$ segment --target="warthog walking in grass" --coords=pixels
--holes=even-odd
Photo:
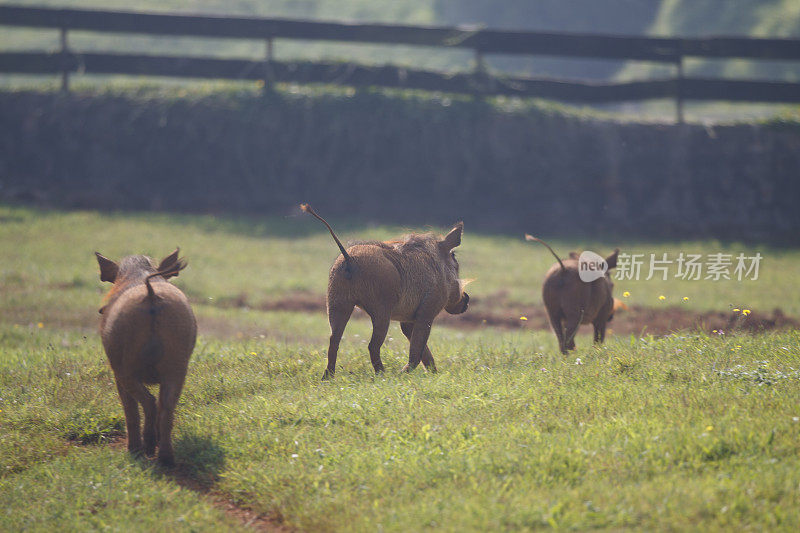
[[[96,252],[102,280],[114,284],[104,300],[100,328],[103,345],[114,374],[118,391],[126,419],[129,452],[136,453],[142,451],[149,456],[153,455],[158,441],[158,460],[166,466],[174,464],[174,456],[171,440],[174,413],[184,382],[190,357],[196,341],[196,320],[186,297],[179,289],[167,281],[185,268],[186,262],[178,257],[177,249],[157,266],[146,256],[138,255],[125,257],[118,264]],[[158,403],[144,385],[160,384]],[[138,404],[142,405],[144,416],[143,443]]]
[[[619,248],[604,260],[607,266],[605,273],[592,281],[587,282],[582,280],[579,273],[579,256],[573,253],[563,262],[547,243],[530,235],[525,235],[526,240],[540,242],[551,252],[557,261],[546,274],[542,289],[543,300],[547,311],[550,323],[558,340],[560,350],[564,354],[575,347],[574,337],[580,324],[592,324],[594,328],[594,342],[600,343],[604,341],[607,323],[612,319],[616,306],[612,293],[613,284],[608,271],[616,267]]]
[[[459,266],[453,250],[461,244],[463,224],[459,223],[444,238],[431,234],[409,234],[399,240],[362,242],[345,249],[328,223],[304,203],[301,208],[323,222],[330,232],[341,252],[330,270],[327,294],[327,309],[331,332],[328,353],[328,362],[323,379],[333,378],[340,340],[355,306],[364,310],[372,319],[373,333],[368,346],[371,362],[376,372],[382,372],[384,368],[380,356],[380,350],[388,331],[390,320],[400,321],[403,334],[410,340],[409,360],[403,371],[411,371],[421,362],[427,370],[436,371],[435,364],[427,343],[433,321],[443,309],[452,314],[460,314],[467,310],[469,297],[464,290],[466,283],[459,279]]]

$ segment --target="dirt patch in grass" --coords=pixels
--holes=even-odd
[[[619,313],[619,321],[615,316],[613,327],[617,327],[619,331],[628,330],[632,332],[642,331],[645,327],[648,332],[656,334],[665,334],[674,331],[691,329],[709,332],[730,332],[763,333],[769,331],[800,328],[800,320],[785,315],[781,309],[775,308],[771,313],[755,311],[746,316],[739,312],[719,311],[694,312],[676,307],[670,307],[663,309],[658,309],[635,306],[628,311]]]
[[[674,306],[659,308],[631,306],[626,310],[618,310],[608,327],[618,335],[643,334],[664,335],[678,331],[693,330],[711,333],[716,331],[758,333],[776,330],[800,328],[800,320],[786,315],[778,307],[770,313],[755,310],[744,316],[740,311],[698,311]],[[497,294],[485,299],[476,299],[474,306],[471,301],[470,310],[462,316],[442,315],[437,319],[439,323],[459,327],[476,327],[487,326],[505,328],[550,329],[546,312],[543,306],[526,306],[509,302],[505,294]]]
[[[758,333],[786,329],[800,329],[800,319],[786,315],[779,307],[770,311],[754,310],[746,317],[741,312],[723,311],[698,311],[679,306],[648,307],[632,306],[627,310],[618,311],[609,327],[617,335],[642,334],[664,335],[678,331],[697,330],[709,333],[714,331]],[[207,301],[193,302],[202,334],[225,338],[245,338],[263,335],[284,340],[312,340],[304,336],[298,336],[297,332],[269,331],[254,324],[243,323],[234,317],[220,316],[211,317],[203,314],[202,307],[210,305],[225,309],[250,309],[263,311],[315,313],[325,320],[325,295],[306,292],[298,292],[278,298],[254,303],[244,294],[217,300],[212,305]],[[437,319],[437,324],[458,328],[476,329],[483,328],[550,330],[544,306],[521,304],[510,299],[507,292],[499,292],[486,297],[473,296],[468,311],[461,315],[449,315],[443,312]],[[43,321],[46,327],[82,330],[88,335],[97,333],[96,325],[99,321],[96,309],[69,310],[49,309],[46,316],[18,309],[9,310],[7,314],[0,313],[0,317],[34,330],[38,321]],[[356,308],[354,319],[366,319],[366,314]]]
[[[256,303],[251,302],[247,294],[241,294],[231,297],[218,299],[216,303],[216,307],[226,308],[255,309],[263,311],[308,312],[325,312],[326,308],[325,295],[301,291],[297,291],[287,296],[273,300],[269,300]]]
[[[158,467],[159,472],[181,487],[196,492],[217,508],[247,527],[256,531],[279,533],[287,533],[295,531],[283,523],[282,517],[259,513],[245,506],[239,505],[234,500],[215,489],[216,475],[206,475],[198,476],[196,469],[192,465],[181,463],[179,458],[178,464],[171,468]],[[110,446],[121,453],[127,453],[127,437],[118,437],[109,442]],[[155,458],[139,457],[143,465],[155,464]]]
[[[231,498],[215,490],[214,486],[194,477],[192,470],[181,465],[177,466],[165,472],[170,479],[181,487],[191,490],[200,494],[208,501],[231,517],[237,520],[243,525],[256,531],[289,533],[294,530],[283,524],[281,517],[256,512],[249,508],[238,504]]]
[[[698,311],[676,306],[657,308],[638,306],[631,306],[626,310],[618,311],[609,326],[615,334],[644,334],[662,335],[685,330],[697,330],[710,333],[716,331],[758,333],[776,330],[800,328],[800,320],[786,315],[781,309],[777,308],[769,312],[755,310],[745,317],[741,312],[725,311]],[[501,292],[485,297],[471,298],[469,311],[461,315],[440,314],[436,323],[457,328],[474,328],[490,327],[506,329],[523,329],[546,330],[550,328],[544,307],[519,304],[509,300],[507,293]],[[323,295],[299,292],[288,297],[257,303],[248,302],[246,294],[221,302],[223,307],[244,307],[266,311],[280,311],[325,313],[325,300]],[[357,312],[354,316],[363,315]]]

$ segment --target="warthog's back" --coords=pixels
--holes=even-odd
[[[179,289],[165,281],[152,281],[155,297],[151,300],[148,296],[145,284],[137,285],[126,290],[111,304],[105,309],[101,327],[102,341],[113,369],[117,372],[132,373],[147,383],[158,383],[162,376],[173,372],[184,371],[196,341],[196,320],[186,297]]]
[[[577,260],[565,258],[563,271],[558,263],[554,264],[547,273],[543,283],[542,294],[543,300],[547,308],[552,311],[557,310],[567,315],[581,312],[581,324],[591,323],[602,309],[613,303],[608,282],[604,277],[590,282],[585,282],[580,279]]]
[[[377,245],[371,243],[354,245],[348,250],[351,256],[353,271],[352,278],[346,278],[344,274],[345,265],[343,257],[339,256],[332,267],[329,288],[329,296],[350,300],[362,307],[372,301],[396,300],[401,288],[401,280],[400,273],[395,265],[386,255],[387,250]]]
[[[375,302],[387,303],[391,309],[391,318],[400,321],[414,321],[416,311],[423,300],[432,297],[440,301],[442,306],[446,303],[447,295],[444,285],[444,277],[431,251],[425,248],[425,243],[410,246],[404,242],[367,242],[354,245],[348,249],[354,268],[353,279],[343,279],[344,258],[340,255],[331,269],[331,284],[328,297],[341,298],[343,291],[349,292],[348,297],[360,307],[364,308]]]

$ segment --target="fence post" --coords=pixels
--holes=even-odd
[[[69,92],[69,70],[67,58],[68,58],[68,54],[67,27],[63,25],[60,29],[60,55],[61,77],[61,91],[66,93]]]
[[[479,48],[474,48],[475,58],[475,69],[474,73],[475,77],[475,96],[483,96],[488,88],[486,81],[488,71],[482,50]]]
[[[676,100],[676,120],[677,124],[684,124],[683,96],[683,82],[684,78],[683,57],[682,55],[678,55],[676,62],[677,71],[676,86],[676,92],[675,96]]]
[[[262,94],[265,97],[272,92],[274,78],[272,68],[272,64],[274,57],[274,47],[273,38],[269,37],[266,41],[265,56],[264,74]]]

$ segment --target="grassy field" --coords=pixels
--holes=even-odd
[[[318,223],[307,217],[264,218],[48,212],[2,206],[0,210],[0,530],[201,530],[240,529],[348,531],[575,529],[798,529],[800,518],[800,332],[794,330],[756,335],[710,335],[688,331],[663,337],[612,335],[602,348],[591,347],[584,331],[575,353],[561,357],[551,332],[486,328],[459,329],[434,326],[430,344],[441,373],[398,376],[408,345],[394,324],[382,353],[388,372],[376,379],[367,358],[368,321],[353,320],[345,333],[336,380],[320,383],[328,331],[324,312],[261,311],[258,304],[322,294],[335,247]],[[176,282],[192,299],[202,327],[177,415],[175,440],[178,469],[163,471],[147,460],[129,459],[120,440],[124,425],[111,374],[96,335],[97,311],[103,290],[92,251],[115,258],[135,251],[164,256],[179,244],[191,263]],[[629,302],[652,307],[676,305],[699,311],[742,306],[800,314],[796,291],[800,251],[707,242],[666,243],[554,242],[562,254],[581,247],[607,253],[614,246],[649,253],[760,251],[764,258],[758,282],[618,281],[615,293],[630,292]],[[459,259],[464,277],[478,278],[469,290],[479,302],[507,290],[507,301],[533,309],[540,306],[539,283],[552,259],[547,252],[516,237],[471,234],[468,221]],[[344,238],[390,238],[403,229],[333,221]]]
[[[95,312],[103,290],[93,252],[98,251],[111,258],[142,252],[160,258],[180,246],[190,262],[190,270],[175,281],[195,303],[210,308],[243,295],[254,304],[284,299],[299,293],[324,295],[328,271],[338,252],[325,228],[309,216],[298,213],[281,218],[226,217],[153,214],[99,214],[88,212],[39,211],[0,206],[0,279],[6,300],[0,311],[3,320],[25,323],[47,320],[74,325],[78,313]],[[551,246],[564,257],[572,250],[593,250],[605,256],[618,246],[622,253],[677,257],[679,253],[763,255],[758,280],[687,281],[676,278],[677,265],[670,265],[668,280],[645,280],[649,265],[644,265],[640,281],[616,281],[616,296],[629,292],[628,304],[651,306],[677,306],[697,310],[725,310],[735,306],[765,311],[778,307],[790,315],[800,315],[800,300],[793,291],[800,276],[800,248],[779,248],[710,241],[676,242],[598,242],[550,240]],[[541,305],[540,287],[543,276],[554,260],[543,246],[525,242],[521,236],[474,234],[467,217],[463,244],[457,251],[463,277],[477,279],[470,287],[470,295],[485,298],[505,292],[510,302],[533,306]],[[393,238],[411,230],[444,231],[448,228],[406,228],[332,221],[342,240]]]

